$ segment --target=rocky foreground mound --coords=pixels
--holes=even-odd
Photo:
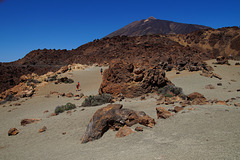
[[[128,109],[121,108],[124,106],[120,104],[111,104],[107,106],[100,109],[96,111],[89,123],[85,133],[84,134],[81,139],[81,142],[84,143],[98,139],[102,137],[104,133],[110,129],[119,130],[119,128],[125,125],[127,126],[131,126],[138,123],[148,127],[153,127],[156,123],[154,119],[148,116],[145,112],[141,111],[139,112]]]

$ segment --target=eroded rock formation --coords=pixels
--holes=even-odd
[[[116,96],[120,94],[125,96],[126,97],[136,97],[146,93],[149,93],[155,91],[160,87],[162,87],[170,83],[171,83],[165,76],[165,71],[159,66],[158,65],[153,67],[149,66],[144,66],[138,67],[138,65],[134,65],[131,63],[125,62],[121,60],[114,60],[110,65],[109,69],[107,69],[104,73],[103,77],[103,81],[100,87],[99,92],[100,94],[107,93],[111,94],[114,96]]]
[[[117,130],[119,130],[122,126],[126,126],[125,125],[129,127],[133,125],[138,123],[145,126],[149,127],[153,127],[155,124],[155,120],[147,115],[146,114],[146,113],[142,111],[138,112],[128,109],[122,108],[123,106],[120,104],[109,104],[107,106],[97,110],[91,119],[87,127],[86,131],[82,137],[81,140],[82,143],[85,143],[101,138],[104,133],[110,129]]]

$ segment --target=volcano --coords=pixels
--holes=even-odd
[[[171,21],[164,20],[160,20],[153,17],[149,17],[149,18],[138,21],[135,21],[116,31],[106,36],[110,38],[116,36],[141,36],[145,35],[162,34],[166,35],[171,34],[185,34],[193,32],[197,30],[206,29],[210,29],[210,27],[205,26],[201,25],[191,24],[179,23]]]

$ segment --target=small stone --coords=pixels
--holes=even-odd
[[[8,136],[17,135],[19,133],[18,129],[14,128],[11,128],[8,132]]]
[[[20,106],[22,104],[18,103],[15,103],[14,106]]]
[[[52,113],[51,116],[56,116],[57,114],[56,113]]]
[[[71,93],[67,93],[65,96],[69,98],[73,97],[73,93],[69,92]]]
[[[138,127],[135,128],[135,131],[143,131],[143,127],[138,126]]]
[[[176,113],[177,113],[183,110],[183,108],[178,106],[174,107],[174,110],[172,110]]]
[[[48,129],[47,128],[46,126],[42,126],[44,127],[40,129],[39,132],[40,133],[44,132]]]
[[[62,135],[66,135],[66,132],[63,132]]]
[[[41,121],[41,119],[37,119],[33,118],[34,119],[24,119],[21,121],[21,125],[24,126],[28,124],[29,124]]]
[[[157,113],[157,117],[158,119],[161,118],[165,119],[171,117],[172,115],[170,112],[165,110],[165,108],[161,107],[157,107],[156,109]]]
[[[205,88],[206,89],[215,89],[215,87],[213,85],[209,84],[210,85],[206,85]]]
[[[146,99],[145,96],[141,96],[141,100],[145,100]]]
[[[220,105],[226,105],[228,104],[224,101],[217,101],[217,103],[215,104]]]
[[[240,103],[234,103],[234,106],[239,107],[240,107]]]
[[[222,83],[217,83],[218,86],[222,86]]]
[[[58,95],[63,97],[64,95],[65,97],[65,93],[58,93]]]
[[[116,135],[117,139],[118,138],[124,137],[132,133],[135,133],[135,131],[134,131],[129,127],[128,127],[125,125],[124,127],[120,128]]]
[[[44,113],[48,113],[50,111],[46,110],[45,109]]]

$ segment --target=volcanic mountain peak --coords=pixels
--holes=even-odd
[[[146,22],[147,22],[151,20],[156,20],[156,18],[152,16],[143,21]]]
[[[149,18],[137,21],[135,21],[116,31],[106,36],[106,37],[123,36],[139,36],[157,34],[166,34],[164,35],[173,34],[186,34],[197,30],[206,29],[210,29],[210,27],[199,25],[191,24],[179,23],[171,21],[164,20],[160,20],[155,18],[151,16]]]

